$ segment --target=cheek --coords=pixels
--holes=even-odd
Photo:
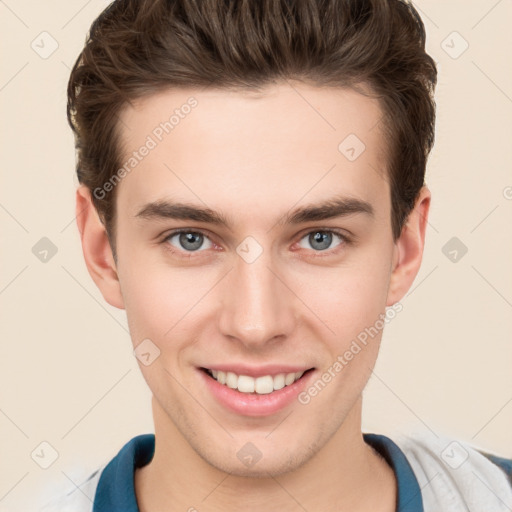
[[[374,324],[380,314],[385,311],[389,280],[389,260],[374,258],[370,254],[366,259],[364,254],[358,255],[357,261],[334,268],[318,270],[302,275],[300,291],[305,302],[308,306],[330,329],[336,340],[348,340],[357,335],[361,330]]]
[[[208,291],[212,288],[214,281],[203,271],[197,269],[171,268],[160,260],[152,259],[132,251],[127,266],[123,267],[120,276],[121,285],[129,327],[134,345],[146,338],[150,339],[163,350],[164,345],[172,342],[173,347],[177,348],[181,339],[186,339],[186,333],[194,323],[194,319],[201,313],[201,302],[207,300]]]
[[[340,273],[338,278],[332,279],[327,287],[316,288],[316,305],[312,309],[319,312],[318,316],[329,329],[322,328],[326,349],[328,353],[323,370],[326,378],[332,378],[334,383],[330,392],[342,393],[346,398],[338,403],[341,408],[349,405],[346,400],[358,396],[368,381],[378,355],[382,335],[385,325],[384,318],[386,306],[388,275],[385,270],[385,265],[362,268],[353,268]]]

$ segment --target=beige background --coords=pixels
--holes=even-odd
[[[124,312],[106,305],[85,269],[74,216],[74,143],[65,118],[66,86],[70,68],[82,46],[90,23],[108,3],[100,0],[49,0],[44,2],[0,0],[0,18],[3,48],[0,76],[2,184],[0,202],[2,253],[0,288],[2,353],[0,359],[0,512],[36,510],[36,504],[79,484],[98,466],[111,458],[132,436],[152,431],[149,392],[133,357]],[[428,50],[439,65],[437,141],[428,166],[427,182],[434,196],[423,266],[408,295],[403,300],[404,309],[386,329],[380,357],[365,394],[364,431],[387,434],[430,429],[512,458],[512,152],[512,75],[510,65],[512,4],[509,0],[415,1],[428,31]],[[46,440],[60,455],[48,469],[42,469],[30,456]],[[44,264],[32,253],[32,248],[43,236],[51,239],[58,252]],[[454,235],[468,247],[468,253],[454,263],[441,250]],[[44,59],[30,47],[34,40],[48,51],[52,44],[45,31],[59,43],[56,52]],[[451,32],[457,31],[470,46],[457,58],[450,57],[463,49],[463,41]]]

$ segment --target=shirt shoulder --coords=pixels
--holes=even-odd
[[[482,450],[478,450],[481,454],[500,468],[505,474],[511,486],[512,486],[512,459],[505,458]]]
[[[134,469],[148,463],[152,458],[154,451],[154,433],[138,435],[126,442],[114,457],[100,466],[81,483],[66,494],[60,496],[45,504],[43,508],[39,508],[38,512],[117,512],[138,511],[134,486]]]
[[[466,442],[443,435],[439,435],[429,432],[418,432],[396,436],[395,442],[401,448],[412,467],[422,491],[425,512],[448,512],[462,510],[484,510],[488,512],[510,511],[512,507],[512,460],[482,451]]]
[[[101,474],[106,465],[102,465],[97,469],[82,483],[70,491],[66,494],[60,496],[45,504],[38,512],[93,512],[94,501],[96,490]]]

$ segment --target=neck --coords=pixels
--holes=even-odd
[[[151,463],[135,471],[135,489],[140,512],[150,512],[198,511],[205,512],[222,510],[228,512],[243,510],[250,512],[264,510],[269,511],[348,511],[355,512],[371,510],[378,512],[394,512],[397,492],[395,475],[390,467],[363,439],[361,429],[361,412],[362,398],[356,403],[339,430],[321,447],[311,447],[313,456],[295,470],[279,474],[256,478],[231,475],[209,464],[189,444],[153,398],[153,407],[155,423],[155,452]]]

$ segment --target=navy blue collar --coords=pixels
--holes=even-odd
[[[145,466],[152,460],[155,446],[155,434],[144,434],[137,436],[130,440],[108,464],[101,474],[96,491],[93,508],[93,512],[140,512],[137,503],[134,486],[134,478],[135,468]],[[367,433],[363,433],[364,441],[380,453],[393,469],[398,483],[398,495],[396,512],[423,512],[423,507],[420,488],[412,469],[404,454],[392,440],[383,435]]]
[[[364,441],[375,449],[388,463],[394,471],[398,486],[396,512],[424,512],[421,490],[415,475],[405,455],[399,447],[389,438],[383,435],[368,433],[363,433]]]

